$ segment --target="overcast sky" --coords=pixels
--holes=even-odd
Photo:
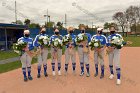
[[[67,14],[67,25],[70,26],[76,26],[81,23],[91,26],[92,22],[93,22],[94,25],[101,25],[105,23],[105,22],[109,22],[112,21],[112,16],[115,12],[119,11],[123,11],[131,5],[140,5],[140,0],[16,0],[17,1],[17,7],[18,15],[18,19],[24,21],[25,18],[27,18],[31,19],[32,22],[34,22],[42,24],[46,21],[46,18],[42,15],[47,14],[47,10],[48,8],[48,12],[51,17],[51,21],[57,22],[59,21],[64,22],[65,14]],[[10,23],[14,21],[15,20],[14,9],[14,0],[0,0],[0,23]]]

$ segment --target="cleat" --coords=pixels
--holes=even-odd
[[[84,74],[84,72],[82,72],[81,71],[80,76],[83,76]]]
[[[97,77],[98,75],[98,73],[96,73],[95,72],[94,77]]]
[[[52,73],[53,77],[54,76],[56,75],[54,70]]]
[[[37,78],[40,78],[42,76],[39,74],[38,73]]]
[[[48,77],[48,74],[46,73],[43,74],[45,75],[43,76]]]
[[[24,77],[24,82],[27,82],[28,81],[27,77]]]
[[[61,76],[61,71],[58,71],[58,75]]]
[[[100,79],[104,78],[104,74],[101,74]]]
[[[88,73],[87,72],[86,77],[90,77],[90,74]]]
[[[114,77],[114,75],[112,73],[109,77],[110,80],[111,78],[111,81]]]
[[[32,76],[28,76],[29,81],[30,80],[33,80]]]
[[[117,79],[117,83],[115,84],[120,85],[121,84],[121,80],[119,79]]]

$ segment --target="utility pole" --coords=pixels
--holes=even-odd
[[[64,25],[65,23],[65,29],[67,25],[67,15],[65,13],[65,21]]]
[[[48,8],[47,10],[47,24],[48,22]]]
[[[15,0],[15,22],[17,25],[17,4]]]

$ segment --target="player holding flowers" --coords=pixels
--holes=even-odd
[[[34,46],[37,47],[37,51],[38,65],[38,71],[37,78],[40,78],[41,76],[41,68],[42,64],[44,68],[44,76],[47,77],[48,76],[47,71],[47,61],[48,53],[48,49],[50,46],[49,38],[47,34],[46,36],[46,28],[44,27],[42,27],[39,35],[36,36],[34,42]]]
[[[73,70],[74,75],[75,74],[76,62],[76,45],[75,41],[76,35],[72,34],[74,33],[74,31],[73,27],[69,27],[68,30],[68,34],[63,37],[63,42],[66,47],[65,54],[65,74],[67,74],[68,67],[70,59],[71,58]]]
[[[58,75],[61,75],[61,70],[60,72],[61,68],[61,63],[62,49],[63,44],[62,41],[63,38],[60,34],[58,29],[56,28],[55,27],[54,33],[55,34],[50,37],[51,49],[52,65],[52,69],[53,73],[52,71],[53,76],[55,76],[55,63],[58,62]]]
[[[23,43],[26,45],[19,47],[22,49],[21,54],[20,61],[21,59],[22,66],[22,70],[24,77],[24,81],[27,81],[28,79],[31,80],[33,79],[31,75],[31,66],[32,56],[30,54],[33,49],[34,49],[33,45],[33,41],[32,38],[29,37],[30,33],[30,31],[28,30],[24,30],[24,37],[22,37],[18,39],[18,44],[23,44]],[[26,72],[26,68],[28,73],[28,77],[27,79]]]
[[[122,36],[119,34],[115,33],[116,31],[114,26],[110,27],[110,36],[108,36],[108,45],[107,43],[108,49],[109,62],[110,72],[111,74],[109,78],[112,79],[114,78],[113,65],[113,61],[114,63],[114,65],[116,69],[117,77],[117,84],[116,82],[117,85],[121,84],[121,79],[120,81],[121,77],[121,73],[120,62],[120,50],[125,43],[123,40]]]
[[[87,33],[85,33],[85,28],[83,25],[81,28],[80,26],[81,33],[79,34],[78,35],[75,40],[78,46],[78,51],[80,63],[81,69],[80,77],[81,76],[85,75],[84,74],[84,63],[86,65],[87,73],[87,75],[85,76],[89,77],[90,76],[89,67],[89,45],[88,44],[91,40],[91,35]]]
[[[90,45],[92,50],[94,47],[94,60],[96,73],[94,75],[95,77],[98,76],[98,65],[100,62],[101,70],[101,74],[100,78],[101,80],[104,76],[104,50],[106,46],[107,40],[105,36],[103,35],[102,34],[103,28],[99,28],[97,29],[97,33],[98,34],[94,35],[93,36],[90,43],[89,42],[89,47]]]

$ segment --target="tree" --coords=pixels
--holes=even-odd
[[[56,27],[57,25],[58,29],[63,29],[64,27],[63,28],[63,23],[61,22],[57,22]]]
[[[132,26],[136,28],[132,30],[132,29],[130,30],[135,31],[136,34],[137,27],[136,29],[138,23],[139,25],[140,22],[140,7],[134,6],[130,6],[126,11],[126,13],[125,11],[127,21],[130,26],[131,29],[131,25]]]
[[[28,26],[29,26],[31,21],[29,19],[25,19],[24,24]]]
[[[48,22],[46,23],[45,21],[45,27],[48,28],[53,28],[53,27],[55,23],[53,22]]]
[[[83,24],[79,24],[78,28],[80,29],[82,27],[87,27]]]
[[[40,28],[40,25],[37,23],[31,23],[29,26],[29,28]]]
[[[20,20],[15,21],[17,22],[10,22],[13,24],[18,24],[23,25],[23,22]]]
[[[123,12],[118,12],[113,15],[113,20],[116,20],[118,24],[122,29],[123,35],[124,37],[124,33],[126,26],[126,21],[127,23],[126,16]]]
[[[113,26],[117,29],[118,29],[117,24],[112,22],[110,23],[106,22],[104,25],[104,29],[108,29],[112,26]]]

